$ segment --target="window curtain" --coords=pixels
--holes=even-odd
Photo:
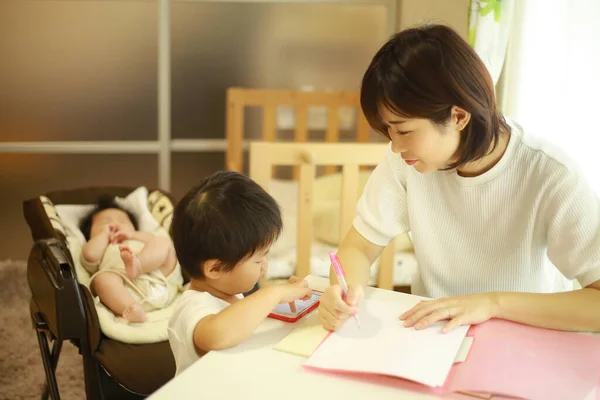
[[[498,82],[501,74],[505,59],[514,7],[514,0],[469,0],[469,6],[468,29],[468,41],[482,59],[489,71],[493,80],[495,86]]]
[[[574,158],[595,190],[600,194],[600,122],[598,117],[600,113],[600,0],[545,1],[541,0],[527,0],[516,3],[505,67],[499,87],[502,107],[504,114],[516,120],[527,131],[550,140]]]

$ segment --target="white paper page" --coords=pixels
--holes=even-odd
[[[453,364],[469,326],[463,326],[446,333],[440,333],[445,321],[425,329],[419,330],[404,327],[398,316],[418,302],[409,297],[405,303],[392,303],[365,299],[360,307],[359,319],[361,328],[358,328],[354,319],[349,319],[340,330],[331,334],[307,361],[306,366],[339,371],[372,373],[396,376],[418,382],[430,386],[442,386]]]

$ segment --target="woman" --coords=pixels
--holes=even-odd
[[[349,290],[346,300],[332,272],[332,284],[321,297],[319,312],[321,323],[326,329],[335,330],[356,311],[369,277],[369,269],[384,247],[397,235],[411,231],[419,267],[412,284],[412,293],[436,299],[420,303],[402,315],[405,325],[420,329],[446,319],[445,332],[463,324],[477,324],[492,318],[500,318],[546,328],[579,331],[600,331],[600,202],[573,160],[548,142],[525,133],[518,125],[505,119],[497,109],[492,81],[484,65],[472,48],[454,31],[445,26],[431,25],[400,31],[378,51],[364,75],[361,91],[361,106],[371,126],[391,141],[386,157],[374,171],[359,201],[353,226],[341,244],[338,254],[345,269]],[[577,279],[584,289],[572,291],[572,279]]]

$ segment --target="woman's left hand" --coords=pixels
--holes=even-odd
[[[482,323],[493,317],[496,302],[494,293],[485,293],[483,294],[477,294],[461,296],[456,296],[421,302],[400,316],[400,320],[405,320],[404,326],[409,327],[413,326],[417,329],[423,329],[439,321],[446,320],[450,321],[443,327],[442,332],[448,332],[461,325],[474,324]]]

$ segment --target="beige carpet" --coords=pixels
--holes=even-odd
[[[44,376],[44,371],[36,335],[30,320],[29,309],[30,294],[26,279],[26,262],[0,261],[0,399],[39,399],[43,390]],[[67,341],[63,346],[57,369],[57,379],[61,399],[85,399],[81,357],[74,346]]]

